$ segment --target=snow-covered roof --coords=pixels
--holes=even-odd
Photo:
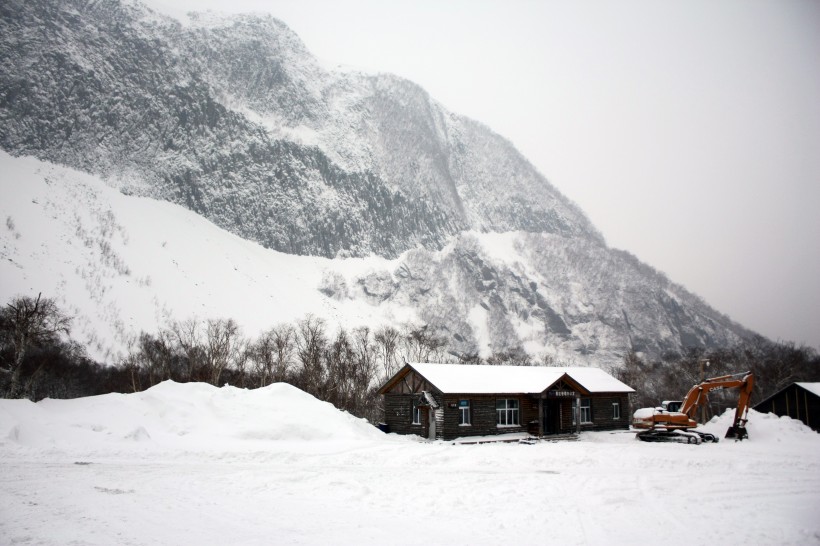
[[[820,397],[820,382],[796,382],[797,385],[819,397]]]
[[[443,393],[484,394],[540,393],[555,383],[565,374],[591,393],[628,393],[636,391],[599,368],[572,367],[506,366],[410,363],[413,368]]]

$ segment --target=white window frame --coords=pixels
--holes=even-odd
[[[459,426],[471,426],[470,401],[466,399],[462,399],[458,401],[459,419]],[[462,405],[462,402],[466,402],[466,405]]]
[[[520,426],[520,404],[518,399],[514,398],[496,399],[497,427],[516,427]]]
[[[613,409],[613,419],[616,420],[620,420],[621,416],[620,411],[620,406],[619,402],[614,402],[612,403]]]
[[[414,399],[412,402],[412,410],[411,408],[412,416],[412,425],[421,425],[421,410]]]
[[[582,425],[589,424],[593,424],[591,408],[591,398],[580,398],[580,405],[581,423]],[[578,399],[573,399],[572,408],[572,424],[577,425],[578,404]],[[584,405],[585,401],[587,405]]]

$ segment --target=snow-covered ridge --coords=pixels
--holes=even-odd
[[[597,245],[546,234],[464,232],[439,251],[416,248],[392,260],[378,257],[335,259],[290,255],[271,250],[227,232],[181,206],[148,198],[125,195],[94,176],[29,158],[15,158],[0,152],[5,174],[0,179],[0,220],[0,298],[4,302],[17,295],[54,297],[63,310],[74,317],[73,337],[87,347],[92,357],[113,363],[140,331],[155,333],[173,320],[233,318],[249,338],[281,322],[293,323],[309,314],[324,319],[332,327],[427,324],[448,342],[451,351],[487,355],[516,347],[566,363],[618,365],[628,337],[652,350],[678,346],[683,335],[732,342],[736,326],[660,275],[650,273]]]

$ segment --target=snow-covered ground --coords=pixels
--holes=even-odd
[[[0,400],[0,542],[7,544],[525,544],[546,543],[577,544],[820,544],[820,436],[796,421],[752,413],[748,441],[700,445],[649,444],[636,441],[632,433],[583,433],[579,441],[464,445],[388,435],[286,384],[255,390],[167,382],[141,393],[59,401]],[[705,427],[722,435],[731,419],[728,414]]]

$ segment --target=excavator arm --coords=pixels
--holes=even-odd
[[[741,388],[741,393],[739,403],[740,409],[740,402],[744,402],[744,406],[748,406],[748,401],[753,385],[753,374],[748,372],[740,374],[728,375],[707,379],[691,388],[684,399],[679,412],[687,414],[690,418],[695,419],[698,407],[706,403],[708,393],[714,390],[718,390],[730,388]]]

